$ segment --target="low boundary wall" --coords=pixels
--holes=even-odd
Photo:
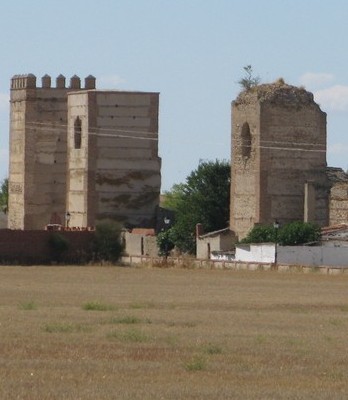
[[[270,271],[272,270],[282,272],[300,272],[307,273],[312,272],[316,273],[333,275],[340,274],[348,274],[348,267],[326,266],[295,265],[285,264],[262,263],[252,262],[228,261],[217,260],[199,259],[184,257],[167,257],[131,256],[123,256],[121,260],[124,265],[134,266],[142,264],[154,267],[170,267],[195,268],[218,269],[236,270],[257,271]]]
[[[92,241],[94,237],[94,232],[86,231],[57,231],[35,230],[11,230],[5,229],[0,231],[0,263],[3,264],[7,263],[12,264],[50,264],[53,262],[68,262],[79,263],[88,262],[92,255]],[[50,237],[58,234],[67,240],[68,247],[66,250],[60,251],[54,248],[50,243]]]

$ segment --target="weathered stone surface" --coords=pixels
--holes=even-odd
[[[330,187],[326,174],[326,115],[313,100],[313,95],[303,89],[288,85],[281,80],[273,84],[260,85],[248,91],[242,92],[232,104],[232,144],[230,228],[242,239],[256,223],[271,224],[277,219],[281,224],[304,219],[304,190],[306,182],[312,182],[315,193],[315,202],[312,217],[320,226],[327,225],[329,221],[329,201],[328,192]]]
[[[51,78],[46,74],[42,79],[42,87],[36,87],[36,76],[30,75],[15,75],[11,81],[10,155],[9,188],[9,211],[8,226],[12,229],[41,229],[50,221],[52,214],[57,214],[64,222],[66,211],[71,215],[70,226],[85,226],[94,225],[98,219],[107,218],[115,219],[126,225],[153,226],[156,209],[158,205],[161,181],[161,161],[158,155],[158,119],[159,93],[151,93],[95,90],[95,78],[89,75],[85,80],[85,89],[81,89],[81,79],[77,76],[73,76],[67,89],[65,77],[61,75],[56,79],[56,88],[51,88]],[[80,122],[78,130],[75,123],[78,117]],[[79,145],[76,149],[77,132],[79,136]]]

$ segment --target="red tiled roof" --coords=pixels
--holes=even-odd
[[[347,224],[341,223],[343,224],[331,225],[333,226],[324,227],[321,229],[321,233],[323,234],[338,233],[338,232],[348,230],[348,224]]]

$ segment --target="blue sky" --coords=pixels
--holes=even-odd
[[[348,2],[344,0],[247,0],[30,0],[4,1],[0,4],[1,60],[0,91],[0,179],[6,177],[8,169],[9,91],[10,79],[14,74],[34,73],[39,79],[47,72],[53,79],[61,73],[68,78],[75,74],[83,78],[92,73],[97,79],[97,88],[150,91],[160,91],[159,149],[162,160],[162,191],[170,189],[173,184],[183,182],[188,174],[197,167],[200,160],[230,159],[230,104],[241,89],[237,83],[243,74],[243,66],[250,64],[264,84],[283,77],[287,83],[304,86],[314,93],[316,100],[328,115],[328,165],[348,169],[348,53],[345,48],[348,37]]]

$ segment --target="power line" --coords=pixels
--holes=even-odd
[[[148,134],[158,135],[158,131],[152,132],[154,131],[145,131],[134,129],[128,130],[130,129],[118,128],[103,128],[99,127],[97,128],[89,127],[88,131],[89,133],[94,132],[111,132],[111,133],[115,132],[128,133],[135,134],[139,134],[150,135]],[[25,126],[26,125],[33,126],[38,128],[47,129],[60,129],[66,131],[69,125],[65,124],[59,124],[58,127],[55,123],[43,122],[26,122]]]
[[[97,132],[87,131],[87,134],[92,136],[93,135],[101,137],[110,137],[115,138],[130,139],[139,140],[154,141],[158,141],[158,137],[147,137],[141,136],[127,135],[123,135],[116,133],[101,133]],[[46,131],[57,132],[59,131],[63,133],[66,133],[67,131],[63,129],[55,128],[47,128],[41,127],[37,128],[33,127],[28,127],[27,130],[30,131],[40,129]],[[116,132],[124,132],[120,130]]]

